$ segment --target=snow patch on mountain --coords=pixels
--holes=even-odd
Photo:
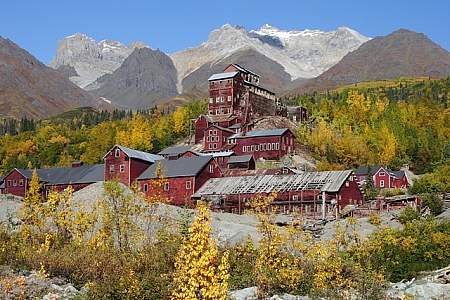
[[[134,43],[128,46],[113,40],[103,40],[99,42],[83,33],[76,33],[65,38],[59,43],[56,55],[50,64],[50,66],[56,69],[62,66],[70,66],[74,67],[78,76],[69,77],[71,81],[83,88],[87,86],[103,75],[111,73],[119,67],[122,63],[132,52],[136,48],[149,47],[141,42]]]
[[[196,47],[177,52],[171,55],[178,72],[178,90],[182,89],[181,83],[183,79],[204,64],[218,61],[236,52],[250,48],[255,50],[282,65],[287,73],[291,75],[291,79],[316,77],[331,67],[339,61],[349,52],[354,50],[369,39],[352,29],[345,27],[340,27],[334,31],[326,31],[305,29],[301,31],[297,30],[285,31],[267,24],[256,30],[248,31],[243,27],[227,24],[211,32],[207,41]]]

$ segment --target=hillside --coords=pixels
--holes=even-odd
[[[407,165],[418,174],[431,171],[438,165],[445,162],[450,157],[447,150],[450,145],[450,112],[448,108],[450,103],[450,79],[431,80],[414,78],[397,80],[365,82],[346,86],[336,90],[319,93],[312,93],[285,99],[292,104],[299,104],[307,107],[311,116],[312,123],[298,131],[298,139],[311,150],[317,160],[319,169],[336,169],[378,164],[391,166],[395,169]]]
[[[297,94],[307,91],[332,89],[342,85],[372,80],[377,80],[390,79],[402,77],[423,77],[442,78],[450,75],[450,53],[435,43],[422,33],[418,33],[403,29],[401,29],[383,37],[377,37],[366,42],[356,50],[351,52],[344,57],[341,61],[319,76],[310,80],[297,82],[297,85],[291,83],[291,89],[289,94]]]
[[[24,117],[35,118],[42,118],[57,114],[69,109],[82,106],[90,106],[95,107],[103,105],[103,103],[96,101],[94,97],[74,84],[59,72],[46,66],[36,59],[32,55],[9,40],[0,37],[0,116],[18,118]]]

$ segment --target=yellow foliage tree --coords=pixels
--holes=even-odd
[[[189,234],[184,240],[175,262],[176,269],[173,280],[172,300],[195,300],[199,299],[208,300],[223,300],[227,299],[229,273],[228,252],[224,253],[218,267],[218,251],[215,243],[211,236],[211,224],[209,212],[205,203],[199,203],[198,208],[199,214],[195,219],[189,229]]]
[[[124,125],[122,129],[118,130],[116,138],[118,144],[128,147],[145,151],[149,151],[153,148],[152,139],[152,126],[149,120],[143,116],[139,114],[135,114],[130,122]]]
[[[392,132],[384,123],[380,129],[379,136],[380,145],[379,160],[383,165],[388,165],[394,158],[396,154],[397,145],[397,141],[395,136]]]
[[[43,212],[42,200],[41,191],[40,180],[36,170],[33,170],[32,177],[24,199],[22,207],[20,212],[20,216],[22,221],[21,232],[22,236],[25,240],[32,241],[34,240],[35,234],[40,234],[44,225],[42,216]]]
[[[174,132],[177,134],[181,134],[186,133],[188,129],[188,125],[189,117],[186,108],[182,107],[178,107],[174,113],[173,114],[174,128]]]

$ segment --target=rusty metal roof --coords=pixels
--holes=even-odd
[[[261,193],[281,192],[307,190],[319,190],[322,192],[338,192],[342,186],[352,173],[352,170],[347,170],[343,171],[307,172],[302,174],[284,175],[268,175],[246,176],[218,178],[209,179],[193,196],[199,198],[203,196],[216,195],[248,194]]]

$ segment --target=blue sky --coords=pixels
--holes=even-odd
[[[47,64],[54,54],[58,40],[76,32],[83,32],[97,39],[114,39],[126,43],[138,40],[169,53],[189,47],[193,47],[206,40],[210,31],[226,23],[241,25],[249,29],[255,29],[266,23],[284,29],[312,29],[331,30],[341,26],[347,26],[371,37],[387,34],[399,28],[405,28],[424,33],[447,50],[450,50],[450,1],[446,0],[425,1],[411,0],[336,1],[328,0],[258,0],[230,0],[226,1],[204,0],[165,1],[125,0],[75,0],[71,1],[57,0],[2,0],[0,4],[0,35],[9,38]]]

